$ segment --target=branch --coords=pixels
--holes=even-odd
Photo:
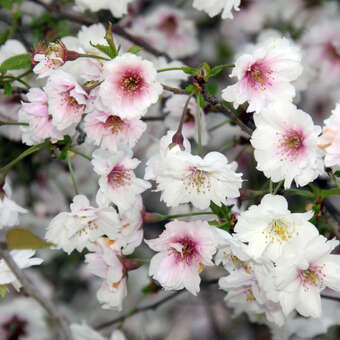
[[[63,340],[71,340],[73,339],[69,324],[63,316],[59,313],[55,307],[50,301],[40,294],[39,290],[31,284],[28,280],[25,275],[13,259],[8,250],[4,250],[4,246],[0,246],[0,257],[2,257],[6,263],[23,287],[25,291],[41,305],[55,322],[58,326],[58,330]]]
[[[173,299],[179,295],[188,291],[184,288],[183,290],[177,291],[176,292],[171,294],[156,302],[146,306],[137,308],[132,311],[133,312],[128,312],[117,318],[107,322],[98,325],[93,328],[97,329],[102,329],[111,326],[124,320],[128,317],[130,317],[136,314],[150,310],[154,310],[165,303]],[[217,284],[219,279],[211,279],[213,280],[203,281],[201,287],[203,288],[210,285],[215,284]]]
[[[340,302],[340,297],[332,296],[321,294],[321,298],[322,298],[335,301]]]
[[[50,13],[54,13],[58,17],[62,19],[67,19],[74,22],[88,26],[92,25],[98,22],[88,17],[82,16],[72,12],[68,11],[61,11],[57,6],[49,5],[40,0],[28,0],[39,5],[43,7]],[[120,36],[141,47],[146,51],[156,56],[164,56],[169,62],[173,59],[166,53],[158,50],[142,39],[134,36],[127,32],[121,27],[118,25],[112,25],[112,32]]]

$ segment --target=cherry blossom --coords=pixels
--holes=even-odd
[[[10,251],[10,255],[13,259],[19,268],[24,269],[34,266],[40,265],[44,261],[41,259],[33,256],[35,255],[35,251],[30,249],[24,250],[14,250]],[[12,284],[15,289],[19,291],[22,286],[21,284],[15,275],[6,264],[5,260],[1,259],[0,262],[0,285],[7,285]]]
[[[49,113],[48,100],[45,92],[38,88],[31,88],[27,94],[27,98],[29,102],[22,102],[22,107],[19,113],[19,120],[23,122],[28,122],[30,126],[21,126],[22,136],[23,142],[28,145],[34,145],[42,142],[49,137],[53,143],[63,138],[63,132],[58,130],[52,123],[52,118]]]
[[[222,12],[222,18],[225,19],[229,18],[231,19],[233,18],[232,11],[233,7],[237,12],[239,9],[239,5],[240,7],[241,0],[213,0],[208,2],[204,0],[194,0],[193,5],[193,7],[199,10],[202,10],[208,13],[210,17],[213,17],[217,15],[221,12]]]
[[[28,211],[20,206],[11,199],[12,192],[9,181],[6,179],[4,184],[0,191],[0,229],[6,227],[12,227],[18,225],[19,221],[19,214],[27,213]]]
[[[319,145],[325,152],[325,165],[328,167],[333,167],[336,169],[340,168],[340,139],[339,135],[340,123],[340,104],[337,104],[330,117],[324,121],[324,126],[321,138],[320,139]]]
[[[311,239],[304,242],[295,242],[291,245],[291,249],[286,251],[281,258],[278,259],[276,270],[276,282],[279,293],[279,300],[285,315],[288,315],[291,311],[295,309],[302,315],[306,317],[310,316],[316,318],[321,316],[321,303],[320,292],[327,287],[339,292],[340,276],[340,266],[339,255],[331,255],[330,253],[339,245],[339,241],[335,240],[328,240],[324,237],[319,235]]]
[[[124,211],[130,208],[135,201],[138,195],[147,190],[151,186],[148,182],[136,177],[133,170],[137,167],[140,161],[135,158],[131,158],[131,154],[128,152],[125,153],[121,151],[114,154],[102,149],[98,149],[93,154],[93,158],[92,163],[94,167],[94,171],[100,176],[99,181],[99,190],[97,194],[97,200],[102,205],[108,205],[112,203],[116,204],[120,210]]]
[[[129,146],[130,148],[134,147],[146,128],[146,124],[138,119],[123,119],[116,115],[105,112],[95,111],[85,117],[85,130],[90,140],[94,142],[94,144],[99,146],[112,152],[116,152],[121,144]]]
[[[297,79],[302,72],[301,59],[301,53],[299,48],[286,38],[271,38],[256,45],[249,53],[241,55],[235,62],[235,67],[232,72],[231,77],[237,77],[239,81],[235,84],[230,86],[223,90],[222,95],[224,100],[232,102],[235,108],[247,101],[249,105],[246,112],[260,111],[273,102],[282,101],[290,101],[295,95],[295,90],[291,82]]]
[[[318,147],[318,137],[321,131],[320,126],[314,126],[312,119],[308,114],[298,109],[292,104],[288,102],[280,102],[262,111],[254,116],[256,128],[251,137],[251,143],[254,148],[254,155],[257,162],[257,169],[263,172],[265,176],[275,182],[283,180],[285,188],[289,188],[294,180],[297,186],[303,186],[311,182],[323,173],[322,151]]]
[[[162,91],[162,86],[158,83],[156,70],[151,62],[144,60],[140,57],[129,53],[117,57],[111,61],[105,63],[104,68],[104,81],[99,88],[99,98],[104,106],[109,112],[113,112],[122,118],[132,119],[139,118],[146,113],[147,108],[152,104],[156,103]]]
[[[165,290],[177,290],[185,288],[195,295],[199,292],[200,277],[199,275],[205,266],[213,265],[212,261],[212,257],[216,250],[216,239],[212,229],[207,222],[203,221],[184,222],[176,220],[165,225],[165,231],[156,239],[145,241],[150,248],[158,252],[151,260],[149,274],[160,283]]]
[[[62,130],[69,127],[73,124],[79,122],[84,112],[87,100],[87,93],[76,81],[73,76],[61,70],[57,70],[48,78],[47,83],[44,89],[48,99],[48,103],[49,113],[52,117],[52,123],[57,129]]]
[[[115,244],[115,242],[110,240],[107,238],[100,238],[89,249],[92,252],[85,256],[85,260],[88,265],[87,270],[94,275],[103,279],[102,285],[101,286],[97,293],[97,297],[99,301],[104,309],[115,309],[119,311],[122,309],[122,303],[124,298],[127,294],[126,277],[123,265],[119,259],[121,253]]]
[[[50,242],[54,243],[58,248],[62,248],[65,252],[70,253],[75,249],[81,252],[84,248],[89,246],[91,242],[95,242],[98,238],[104,235],[114,239],[117,237],[120,226],[120,220],[118,215],[114,208],[111,207],[95,208],[91,206],[87,198],[83,195],[78,195],[74,197],[73,202],[70,206],[72,212],[62,212],[53,218],[48,227],[48,229],[45,237]]]
[[[288,209],[288,204],[286,200],[283,196],[267,194],[262,199],[260,204],[251,206],[247,211],[241,213],[235,226],[235,237],[241,241],[248,243],[247,253],[255,259],[266,257],[274,262],[281,257],[287,244],[288,244],[294,239],[310,239],[318,235],[318,231],[313,224],[309,222],[313,215],[312,211],[304,213],[291,213]]]

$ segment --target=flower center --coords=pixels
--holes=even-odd
[[[206,191],[210,191],[211,185],[209,178],[210,173],[206,171],[198,169],[195,167],[191,167],[190,170],[189,174],[184,180],[184,184],[185,184],[184,188],[190,193],[194,190],[198,193],[203,193],[205,195]]]
[[[111,187],[116,188],[127,185],[130,185],[131,177],[130,171],[118,165],[117,167],[116,165],[108,175],[108,183]]]
[[[291,158],[295,159],[297,155],[303,151],[304,149],[304,136],[302,131],[295,130],[291,129],[285,134],[281,137],[279,141],[282,153]]]
[[[191,264],[196,257],[197,253],[196,244],[193,240],[187,237],[183,238],[175,241],[174,243],[178,245],[177,247],[172,247],[172,251],[175,256],[177,262],[181,262],[185,261],[187,264]]]
[[[257,62],[251,65],[248,69],[245,74],[245,78],[247,79],[248,83],[251,87],[256,88],[266,89],[267,86],[272,86],[272,81],[271,83],[272,78],[271,74],[274,72],[266,65],[264,61],[257,61]]]
[[[265,235],[267,244],[268,243],[272,243],[277,242],[280,244],[287,241],[292,238],[294,234],[297,236],[300,234],[296,231],[295,226],[291,226],[287,224],[283,221],[279,219],[278,220],[274,220],[269,224],[269,228],[268,232],[266,236]]]
[[[120,84],[122,89],[127,92],[128,95],[131,95],[135,93],[141,89],[143,85],[143,80],[139,73],[135,71],[136,72],[126,72],[123,76],[121,80],[121,84]]]
[[[125,123],[120,117],[116,116],[109,116],[106,121],[105,124],[105,128],[111,130],[112,134],[114,134],[116,135],[123,131]]]
[[[251,288],[249,288],[246,295],[246,301],[251,302],[256,300],[253,293]]]
[[[310,265],[308,269],[306,270],[299,270],[298,273],[298,277],[302,285],[306,288],[310,287],[311,286],[315,286],[320,288],[324,286],[324,280],[325,275],[322,270],[322,267]]]
[[[158,25],[158,29],[168,34],[169,35],[173,35],[176,33],[178,26],[177,18],[173,15],[169,15],[163,20],[161,24]]]
[[[18,339],[22,337],[20,336],[24,336],[27,335],[26,327],[28,322],[26,320],[22,320],[22,319],[15,315],[5,323],[2,326],[3,330],[5,330],[7,337],[7,339]]]

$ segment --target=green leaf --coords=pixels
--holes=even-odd
[[[132,46],[128,51],[130,53],[136,54],[143,49],[139,46],[135,45],[136,46]]]
[[[13,90],[10,82],[4,82],[3,85],[4,90],[6,95],[9,97],[11,97],[12,92]]]
[[[216,83],[207,83],[205,87],[209,94],[213,96],[216,96],[218,92],[218,87]]]
[[[105,37],[104,37],[108,44],[111,51],[111,54],[114,55],[110,58],[115,58],[117,55],[118,54],[116,46],[114,42],[113,36],[112,33],[112,23],[110,22],[106,32]]]
[[[195,91],[196,89],[194,85],[188,85],[185,89],[186,92],[190,94],[191,93]]]
[[[30,68],[31,66],[31,61],[30,54],[20,54],[4,60],[0,66],[0,72],[3,72],[9,70],[13,70]]]
[[[320,190],[320,198],[323,199],[329,196],[340,195],[340,188],[333,188],[329,189],[324,189]]]
[[[182,69],[184,73],[190,74],[193,75],[197,75],[197,70],[193,68],[189,67],[183,67]]]
[[[3,8],[11,9],[13,5],[14,1],[12,0],[0,0],[0,7],[5,7]]]
[[[0,285],[0,294],[2,299],[4,299],[6,295],[6,294],[8,291],[7,285]]]
[[[99,44],[93,44],[90,40],[90,45],[93,47],[97,48],[100,51],[104,53],[109,56],[109,57],[113,59],[116,56],[114,52],[110,46]]]
[[[340,170],[339,170],[335,172],[334,171],[334,176],[339,177],[340,177]]]
[[[300,196],[312,199],[315,197],[313,193],[307,190],[297,189],[286,189],[285,192]]]
[[[53,246],[53,244],[42,240],[38,237],[29,231],[25,229],[18,228],[14,228],[14,229],[9,230],[6,236],[6,240],[7,244],[9,250],[18,249],[36,249],[47,248]]]
[[[211,77],[216,75],[220,73],[224,68],[224,66],[216,66],[212,69],[211,70],[209,76]]]

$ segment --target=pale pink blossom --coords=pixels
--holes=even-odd
[[[288,204],[284,196],[267,194],[262,199],[260,205],[253,205],[246,211],[241,213],[236,224],[234,229],[235,233],[235,238],[248,244],[247,249],[247,253],[256,260],[262,257],[275,261],[280,258],[285,251],[287,244],[290,244],[293,240],[298,239],[305,240],[310,239],[318,235],[318,231],[313,224],[309,222],[313,215],[312,211],[304,213],[291,213],[288,208]]]
[[[217,245],[215,235],[210,225],[205,221],[184,222],[176,220],[167,224],[165,230],[158,238],[146,241],[150,248],[158,252],[151,260],[149,273],[154,279],[158,281],[165,290],[179,290],[185,288],[195,295],[199,292],[200,278],[199,274],[203,270],[205,266],[213,265],[212,261],[212,257],[216,250]]]
[[[106,150],[98,149],[93,154],[93,158],[92,163],[94,167],[94,171],[100,176],[99,181],[99,189],[97,195],[97,201],[104,206],[113,203],[117,205],[122,212],[129,209],[136,200],[137,196],[152,186],[148,182],[136,177],[133,170],[137,167],[140,161],[132,157],[131,153],[120,151],[114,154],[113,154]]]
[[[132,26],[129,30],[131,33],[144,39],[159,50],[168,53],[173,58],[182,58],[190,56],[198,52],[199,48],[197,32],[194,22],[186,18],[184,12],[178,9],[163,5],[156,8],[152,11],[144,16],[140,17],[133,22]]]
[[[105,63],[104,68],[104,80],[99,89],[99,98],[102,103],[108,112],[112,112],[123,119],[126,118],[128,119],[139,118],[146,113],[147,108],[152,104],[156,103],[162,91],[162,87],[157,80],[157,73],[152,63],[133,54],[127,53]]]
[[[249,105],[246,112],[260,111],[271,103],[279,101],[291,101],[295,94],[295,90],[291,82],[297,79],[302,72],[300,49],[289,40],[285,38],[271,38],[258,44],[249,53],[241,55],[236,61],[231,77],[237,77],[239,81],[235,84],[227,87],[222,93],[222,99],[233,103],[235,108],[247,101]]]
[[[112,152],[116,152],[121,144],[126,145],[132,148],[134,147],[146,128],[146,124],[142,121],[138,119],[123,119],[116,115],[100,111],[96,111],[89,114],[85,117],[85,131],[90,141],[91,141],[95,144]]]
[[[194,0],[193,3],[193,7],[199,10],[205,11],[211,17],[213,17],[217,15],[221,12],[222,12],[222,19],[233,18],[232,9],[234,8],[235,12],[240,10],[239,5],[240,7],[241,0],[212,0],[208,1],[204,0]]]
[[[87,270],[94,275],[104,280],[103,281],[101,286],[97,293],[97,297],[99,301],[104,309],[115,309],[120,311],[122,308],[123,299],[127,294],[126,275],[124,267],[119,258],[121,254],[114,241],[112,241],[106,238],[101,238],[90,248],[91,252],[85,256],[85,260],[88,265]]]
[[[239,196],[239,190],[242,184],[241,174],[235,172],[237,165],[235,162],[229,164],[227,159],[223,154],[216,152],[210,152],[203,158],[199,156],[195,156],[186,151],[172,151],[163,153],[162,149],[159,158],[153,158],[148,162],[145,174],[145,178],[155,180],[157,184],[156,191],[162,191],[161,199],[169,206],[174,207],[182,203],[186,203],[190,202],[196,207],[200,209],[205,209],[209,207],[211,199],[217,204],[226,203],[226,198],[234,198]]]
[[[87,93],[77,82],[73,76],[61,70],[57,70],[50,76],[44,89],[48,99],[48,103],[49,113],[52,117],[52,124],[56,126],[57,129],[62,130],[71,126],[71,125],[79,122],[84,112],[87,101]]]
[[[325,166],[329,167],[333,167],[336,169],[340,169],[340,137],[339,133],[340,127],[340,104],[336,104],[336,108],[332,112],[330,117],[324,121],[324,126],[321,138],[320,139],[319,145],[325,152]]]
[[[11,199],[12,191],[8,180],[6,179],[4,184],[2,188],[0,188],[0,229],[6,227],[11,227],[15,226],[19,224],[19,214],[25,213],[29,212],[20,206]]]
[[[265,176],[275,182],[284,181],[285,189],[289,188],[294,180],[297,186],[304,186],[311,182],[324,172],[324,167],[322,157],[322,152],[318,147],[318,137],[321,131],[320,127],[314,125],[311,117],[306,113],[296,108],[296,106],[288,102],[278,102],[267,108],[254,116],[256,128],[251,137],[251,143],[254,148],[254,155],[257,162],[257,169],[263,172]]]
[[[19,119],[20,121],[29,123],[29,126],[21,126],[22,136],[22,141],[28,145],[34,145],[42,142],[49,137],[53,143],[63,138],[63,132],[58,130],[52,123],[52,118],[49,113],[48,100],[44,91],[38,88],[31,88],[27,94],[28,102],[22,102],[22,107],[19,113]]]
[[[324,237],[319,235],[310,240],[301,241],[292,243],[289,249],[279,259],[275,270],[276,274],[276,283],[279,294],[279,300],[285,316],[295,309],[302,315],[306,317],[310,316],[316,318],[321,316],[321,302],[320,293],[324,288],[328,287],[336,291],[340,292],[340,259],[339,255],[331,255],[330,253],[339,245],[339,241],[335,240],[328,240]]]
[[[113,239],[117,239],[119,230],[121,226],[121,222],[117,213],[113,207],[105,207],[95,208],[91,206],[87,198],[83,195],[78,195],[74,197],[73,202],[70,206],[72,212],[62,212],[53,218],[49,225],[45,238],[50,242],[55,244],[57,248],[62,248],[65,252],[70,253],[75,249],[81,251],[86,247],[88,247],[100,237],[105,235]]]
[[[13,250],[9,253],[19,268],[24,269],[28,268],[32,266],[40,265],[43,261],[41,258],[33,257],[35,254],[35,250],[27,249],[23,250]],[[0,261],[0,285],[7,285],[12,284],[15,289],[18,290],[22,287],[21,283],[7,265],[5,261],[2,258]]]

